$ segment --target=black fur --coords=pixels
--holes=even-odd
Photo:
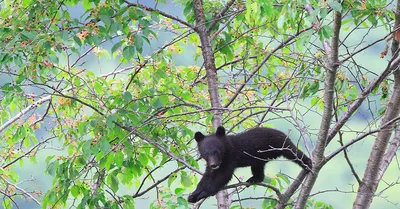
[[[308,171],[312,169],[312,161],[291,142],[287,135],[278,130],[269,128],[254,128],[237,135],[225,135],[225,129],[219,126],[216,133],[205,137],[201,132],[196,132],[195,137],[201,157],[207,161],[207,165],[206,170],[195,191],[188,197],[188,201],[192,203],[196,202],[204,198],[215,195],[221,189],[231,180],[234,170],[238,167],[244,167],[251,166],[253,176],[246,181],[249,183],[256,183],[264,181],[264,169],[265,165],[268,161],[282,156],[296,163],[304,169]]]

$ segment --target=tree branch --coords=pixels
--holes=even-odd
[[[352,207],[355,209],[369,208],[370,204],[371,204],[379,183],[384,173],[392,158],[390,156],[392,151],[388,152],[388,155],[385,155],[385,151],[388,146],[393,130],[394,125],[390,124],[379,132],[369,157],[362,181],[362,183],[358,189],[357,196]],[[388,104],[383,118],[380,124],[384,124],[396,118],[400,111],[400,71],[398,65],[391,65],[390,68],[394,75],[394,85],[392,94]],[[396,38],[398,36],[394,35],[391,49],[394,57],[398,60],[399,42]],[[398,0],[395,16],[394,32],[400,25],[400,0]],[[396,142],[398,138],[393,139],[394,144],[390,148],[397,148],[398,146]]]
[[[378,175],[379,175],[379,179],[382,179],[383,176],[393,158],[398,150],[400,146],[400,124],[398,124],[395,131],[395,136],[390,143],[390,148],[389,146],[388,150],[384,156],[383,162],[380,167],[380,171]]]
[[[324,87],[324,107],[320,129],[318,136],[318,140],[315,148],[313,152],[313,167],[312,172],[309,173],[309,178],[307,178],[301,189],[299,196],[294,208],[297,209],[301,209],[305,208],[306,203],[312,189],[316,181],[319,172],[322,167],[322,163],[324,160],[324,153],[326,145],[328,141],[327,135],[328,136],[330,124],[332,119],[334,91],[335,85],[336,73],[339,66],[338,64],[339,46],[339,37],[341,25],[341,19],[342,21],[341,13],[336,11],[334,14],[334,24],[333,29],[334,33],[332,37],[332,43],[331,47],[326,39],[323,42],[326,53],[328,57],[328,67],[325,72],[326,72],[325,82]]]
[[[51,100],[52,96],[50,95],[49,95],[35,102],[27,107],[17,114],[12,118],[6,122],[1,126],[0,127],[0,133],[6,129],[9,126],[16,121],[22,117],[31,110],[35,109],[37,106]]]
[[[180,18],[176,17],[164,12],[157,9],[152,8],[144,6],[144,5],[136,3],[132,3],[126,0],[123,1],[129,6],[127,7],[137,7],[142,9],[146,11],[155,12],[156,12],[163,16],[176,21],[192,29],[194,29],[194,26]]]
[[[201,44],[202,54],[204,61],[204,66],[206,71],[208,86],[208,91],[210,96],[211,104],[212,108],[222,108],[219,97],[218,90],[217,74],[216,70],[214,53],[213,53],[211,45],[211,41],[209,35],[208,30],[205,25],[205,18],[202,0],[194,0],[193,3],[194,11],[196,22],[196,31],[200,38]],[[224,190],[217,193],[216,197],[217,199],[219,209],[228,209],[230,204],[228,193]],[[222,124],[222,110],[215,110],[213,119],[212,118],[213,126],[215,129]]]
[[[272,55],[280,49],[284,47],[291,41],[297,37],[301,34],[313,28],[311,27],[309,27],[300,31],[299,31],[282,42],[270,52],[266,55],[264,59],[260,62],[260,64],[256,66],[254,70],[247,76],[243,83],[239,87],[236,91],[235,93],[230,99],[224,106],[225,107],[227,107],[232,104],[241,91],[250,80],[262,67],[269,59]]]

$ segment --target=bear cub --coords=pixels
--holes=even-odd
[[[205,136],[200,132],[196,132],[194,137],[198,145],[198,150],[202,158],[206,160],[207,165],[206,170],[196,189],[188,198],[189,202],[194,203],[204,198],[215,195],[221,189],[230,181],[236,168],[251,166],[253,176],[246,181],[252,184],[264,181],[264,168],[266,163],[271,160],[282,156],[296,163],[304,169],[310,171],[312,167],[312,161],[301,151],[293,144],[286,134],[278,130],[270,128],[263,128],[259,127],[251,129],[236,135],[226,135],[224,128],[220,126],[214,134]]]

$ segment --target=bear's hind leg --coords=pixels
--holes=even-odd
[[[247,182],[253,184],[261,182],[264,180],[264,170],[265,164],[261,164],[257,165],[251,166],[251,169],[253,176],[246,181]]]

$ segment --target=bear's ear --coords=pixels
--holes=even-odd
[[[198,142],[205,138],[205,136],[200,132],[196,132],[194,137],[197,142]]]
[[[219,136],[225,136],[225,131],[224,127],[220,126],[219,126],[216,131],[216,135]]]

